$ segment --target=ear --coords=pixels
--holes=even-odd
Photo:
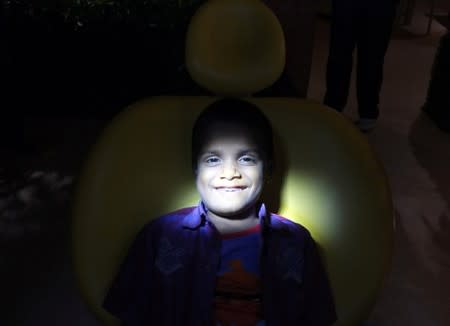
[[[267,185],[265,184],[270,184],[272,180],[272,176],[270,172],[265,169],[264,171],[263,180],[264,184]]]
[[[271,162],[267,163],[268,162],[264,162],[263,170],[263,174],[264,182],[265,184],[269,184],[272,180],[272,175],[273,169],[272,171],[272,166]]]

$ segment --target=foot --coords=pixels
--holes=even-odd
[[[361,118],[355,122],[355,125],[363,132],[368,132],[375,128],[377,120],[378,119],[363,118]]]

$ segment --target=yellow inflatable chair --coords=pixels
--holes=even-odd
[[[283,32],[277,18],[260,0],[209,0],[201,7],[192,19],[187,35],[186,64],[193,79],[199,84],[218,95],[218,97],[157,97],[142,100],[129,106],[106,127],[91,151],[78,181],[73,214],[73,250],[75,271],[80,291],[91,311],[106,325],[118,325],[117,320],[101,308],[104,295],[137,232],[149,220],[182,207],[197,205],[199,199],[195,187],[190,165],[190,136],[192,125],[200,111],[221,96],[243,97],[259,106],[272,122],[276,134],[277,166],[271,187],[264,195],[269,209],[302,224],[308,228],[319,245],[335,297],[338,320],[335,325],[357,325],[367,318],[376,299],[390,262],[393,233],[393,210],[389,188],[384,172],[364,136],[349,122],[339,114],[314,101],[289,98],[253,98],[249,96],[275,83],[283,70],[285,53]]]

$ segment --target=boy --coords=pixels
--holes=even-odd
[[[272,128],[266,117],[253,104],[235,99],[221,99],[205,109],[195,123],[192,136],[192,162],[197,188],[202,200],[197,207],[183,209],[163,216],[151,222],[139,233],[105,299],[104,308],[117,317],[127,326],[144,325],[206,325],[210,326],[303,325],[319,326],[332,324],[336,317],[331,291],[313,241],[308,231],[303,227],[277,215],[266,212],[260,197],[265,182],[270,175],[273,163]]]

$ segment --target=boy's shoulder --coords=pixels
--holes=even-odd
[[[192,214],[196,214],[196,207],[195,206],[191,207],[187,207],[176,210],[162,215],[149,221],[142,229],[141,232],[146,233],[151,233],[155,235],[160,235],[180,230],[181,229],[186,218]]]
[[[172,223],[181,225],[186,217],[192,214],[195,214],[197,210],[197,206],[192,206],[190,207],[186,207],[178,209],[160,216],[154,220],[154,223],[159,224],[170,224]]]
[[[276,230],[281,232],[282,234],[287,235],[301,241],[307,241],[311,239],[311,235],[308,229],[302,225],[293,221],[288,218],[275,213],[271,213],[271,222],[272,228]]]

